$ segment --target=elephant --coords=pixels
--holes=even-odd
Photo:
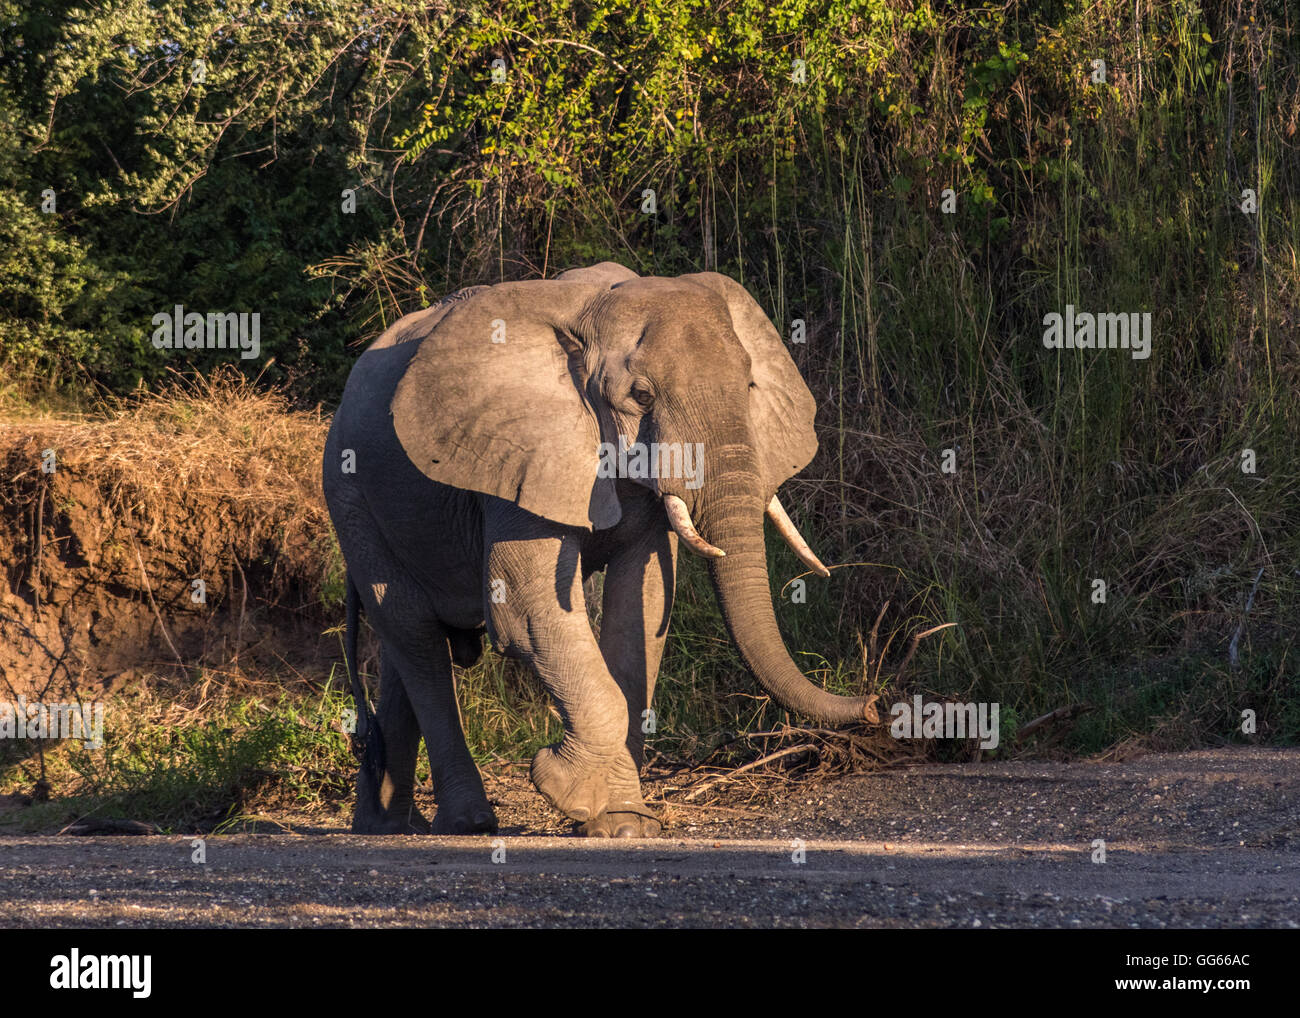
[[[546,800],[590,837],[654,837],[662,818],[642,797],[643,717],[651,702],[672,610],[678,543],[706,559],[723,621],[744,665],[776,701],[799,715],[831,723],[870,718],[869,697],[834,695],[809,680],[792,661],[777,627],[767,569],[763,522],[768,518],[811,571],[830,576],[783,510],[776,490],[811,461],[816,451],[815,402],[772,322],[740,283],[713,271],[670,277],[643,276],[611,261],[556,276],[467,288],[393,323],[355,362],[329,430],[323,458],[324,493],[348,574],[345,656],[358,714],[354,743],[361,757],[352,830],[357,833],[495,834],[498,822],[463,734],[451,667],[477,661],[485,632],[498,652],[521,660],[539,677],[563,720],[562,738],[532,758],[531,781]],[[380,641],[380,692],[372,715],[356,674],[356,633],[362,609]],[[414,774],[421,734],[428,754],[436,806],[432,824],[414,806]],[[587,615],[583,581],[604,570],[599,637]]]

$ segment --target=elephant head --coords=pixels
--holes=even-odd
[[[815,454],[814,401],[770,320],[740,284],[721,274],[705,272],[673,278],[641,277],[620,266],[605,263],[548,280],[507,283],[481,289],[446,308],[406,370],[392,402],[394,428],[407,454],[419,469],[440,483],[495,495],[560,524],[594,530],[612,527],[621,519],[617,478],[607,470],[610,450],[659,448],[659,469],[650,476],[627,474],[661,498],[669,521],[687,548],[707,558],[725,624],[748,669],[781,705],[808,717],[831,721],[861,720],[870,713],[867,699],[832,695],[809,681],[791,660],[778,630],[770,593],[763,532],[765,514],[813,571],[830,575],[799,536],[775,495],[780,484],[807,465]]]

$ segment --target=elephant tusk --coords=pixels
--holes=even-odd
[[[830,572],[810,548],[784,509],[777,496],[774,494],[765,511],[775,525],[779,533],[803,563],[820,576],[829,578]]]
[[[725,552],[704,540],[695,528],[688,509],[683,500],[672,494],[663,496],[663,504],[672,528],[691,551],[705,558],[718,558],[725,557]]]

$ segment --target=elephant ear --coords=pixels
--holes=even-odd
[[[585,305],[611,283],[571,278],[506,283],[484,288],[453,305],[424,335],[397,385],[391,405],[393,428],[405,452],[418,469],[437,482],[510,500],[535,515],[569,526],[600,529],[615,525],[621,516],[613,479],[598,477],[598,445],[602,440],[601,413],[587,396],[583,349],[575,325]]]
[[[741,284],[721,273],[705,272],[680,277],[708,287],[721,296],[727,304],[734,331],[751,359],[754,386],[750,391],[750,407],[761,474],[766,488],[765,495],[774,494],[782,483],[806,467],[816,454],[818,443],[814,429],[816,404],[777,330],[760,306]]]

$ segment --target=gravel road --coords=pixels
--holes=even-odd
[[[1238,748],[1146,757],[1125,763],[1013,763],[928,766],[862,775],[698,806],[670,804],[668,837],[651,841],[609,843],[544,832],[565,826],[537,819],[540,800],[518,779],[489,782],[504,829],[495,838],[361,837],[329,832],[209,836],[199,863],[191,837],[9,837],[0,839],[0,925],[8,927],[382,927],[386,926],[523,927],[941,927],[1300,928],[1300,751]]]

